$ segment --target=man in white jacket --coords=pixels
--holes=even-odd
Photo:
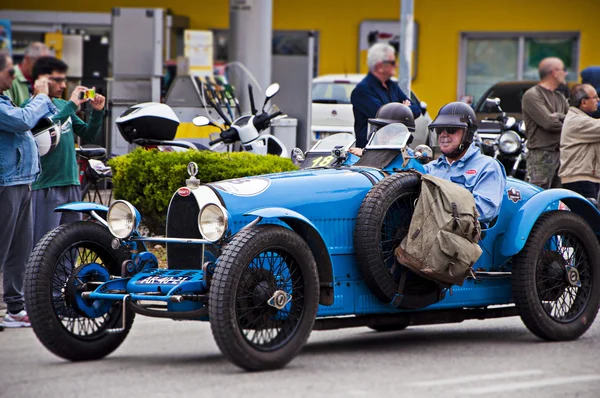
[[[569,110],[565,118],[560,141],[560,164],[559,175],[562,181],[562,187],[579,193],[583,196],[597,200],[600,186],[600,119],[595,119],[590,116],[598,109],[599,97],[594,87],[588,84],[578,84],[571,89]]]

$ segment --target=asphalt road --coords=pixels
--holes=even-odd
[[[543,342],[531,335],[518,318],[463,322],[459,324],[413,327],[404,331],[380,333],[361,328],[334,331],[314,332],[302,353],[283,370],[259,373],[246,373],[228,362],[220,353],[213,340],[209,324],[155,319],[138,316],[129,336],[118,350],[104,360],[81,363],[70,363],[54,356],[43,347],[30,329],[11,329],[0,333],[0,397],[129,397],[385,397],[595,397],[600,397],[600,321],[596,321],[590,330],[578,341],[558,343]]]

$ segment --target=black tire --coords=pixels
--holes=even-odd
[[[132,325],[135,314],[131,311],[127,311],[124,330],[118,333],[108,333],[107,330],[122,327],[122,306],[120,302],[112,305],[106,314],[98,318],[88,318],[82,315],[73,304],[72,296],[67,293],[68,280],[73,273],[73,268],[70,264],[80,265],[94,262],[103,266],[112,275],[120,275],[120,265],[129,255],[122,251],[116,252],[109,247],[112,237],[107,228],[96,223],[79,222],[61,225],[44,236],[36,246],[30,257],[26,270],[25,285],[25,302],[33,331],[45,347],[59,357],[73,361],[92,360],[101,358],[113,352],[125,339]],[[78,255],[75,259],[75,249]]]
[[[383,325],[369,326],[369,329],[379,332],[380,332],[401,331],[406,329],[408,326],[408,324],[397,324],[393,325]]]
[[[109,206],[113,200],[112,196],[112,192],[113,185],[111,177],[105,177],[94,181],[88,180],[83,186],[81,191],[82,201],[86,202],[90,202],[97,203],[102,205]]]
[[[394,252],[408,232],[415,204],[420,194],[420,177],[418,173],[402,172],[385,178],[375,185],[364,198],[357,216],[354,234],[354,241],[357,263],[365,282],[373,294],[382,302],[389,303],[394,299],[398,292],[398,286],[402,273],[406,273],[406,282],[403,289],[403,298],[398,308],[411,309],[421,308],[439,301],[440,297],[440,287],[434,282],[419,276],[397,262],[395,258]]]
[[[243,369],[254,371],[281,368],[293,359],[303,347],[312,330],[318,309],[319,293],[319,282],[316,264],[313,255],[305,241],[293,231],[277,225],[259,225],[240,231],[223,250],[213,275],[209,296],[209,313],[212,332],[217,345],[227,358]],[[268,304],[266,300],[281,291],[292,294],[291,300],[280,310]],[[269,267],[275,267],[276,273],[270,272]]]
[[[512,274],[512,287],[514,299],[520,315],[527,328],[537,336],[545,340],[558,341],[578,339],[591,325],[597,314],[600,300],[600,246],[593,231],[585,220],[578,215],[567,211],[554,211],[543,214],[536,222],[522,251],[514,258]],[[575,286],[578,279],[581,286]]]

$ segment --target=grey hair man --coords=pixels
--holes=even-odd
[[[559,175],[565,188],[579,193],[585,197],[597,200],[600,188],[600,166],[596,163],[600,156],[600,119],[595,119],[591,115],[598,110],[599,97],[594,87],[588,84],[578,84],[571,89],[570,98],[571,106],[565,118],[560,141],[560,164]]]
[[[24,52],[24,56],[20,64],[14,67],[15,72],[14,79],[11,87],[3,93],[10,98],[13,102],[19,106],[29,99],[33,92],[33,86],[34,82],[32,75],[33,67],[38,58],[50,55],[50,52],[48,48],[44,43],[38,42],[33,42],[28,45]]]
[[[354,121],[354,127],[356,139],[356,147],[363,148],[367,145],[367,133],[368,119],[374,117],[381,106],[391,102],[398,102],[410,107],[415,119],[422,113],[418,104],[412,104],[408,96],[401,90],[396,82],[391,79],[396,70],[396,56],[395,49],[390,45],[386,43],[377,43],[370,47],[367,56],[367,64],[369,68],[369,72],[365,78],[353,89],[351,96],[351,102],[353,106]]]
[[[564,64],[560,59],[553,57],[542,59],[539,65],[540,82],[525,93],[522,100],[522,108],[525,125],[528,151],[527,156],[527,169],[526,180],[545,189],[561,186],[558,171],[560,163],[560,138],[564,120],[569,108],[566,98],[556,88],[566,83],[567,71]]]
[[[41,118],[54,115],[57,111],[48,96],[48,81],[40,79],[34,83],[38,94],[23,108],[16,106],[6,95],[0,95],[0,204],[0,219],[2,223],[0,230],[0,271],[2,275],[3,291],[2,298],[7,307],[7,312],[2,322],[5,327],[25,327],[30,325],[24,306],[23,288],[26,264],[31,250],[33,234],[33,223],[31,207],[31,185],[39,172],[39,157],[37,146],[30,130]],[[7,51],[0,51],[0,92],[11,87],[15,73],[12,60]]]

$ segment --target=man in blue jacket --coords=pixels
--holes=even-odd
[[[31,185],[39,172],[39,159],[37,146],[30,131],[42,117],[51,116],[57,111],[47,94],[48,92],[47,81],[41,80],[34,83],[39,92],[25,108],[19,108],[6,96],[0,94],[0,219],[2,223],[0,230],[0,267],[3,277],[3,300],[8,307],[3,323],[3,327],[29,327],[30,323],[24,307],[23,289],[26,264],[31,250],[33,234],[31,203]],[[0,51],[0,93],[10,88],[15,74],[12,59],[7,52]]]
[[[354,128],[357,148],[364,148],[367,143],[367,127],[369,118],[374,118],[379,108],[384,105],[391,102],[398,102],[410,107],[415,119],[421,115],[421,112],[418,104],[412,104],[409,98],[391,78],[394,75],[396,67],[396,57],[394,48],[390,45],[386,43],[375,43],[369,50],[367,56],[367,64],[369,69],[369,73],[355,88],[351,94],[351,102],[353,106],[354,122]]]
[[[424,165],[426,172],[437,177],[443,178],[463,186],[473,194],[480,221],[485,222],[490,222],[498,215],[506,186],[506,176],[504,168],[501,163],[489,156],[482,154],[477,146],[473,144],[474,134],[477,128],[475,113],[469,105],[461,102],[453,102],[442,106],[435,120],[430,124],[430,128],[434,128],[438,137],[438,141],[442,154],[437,160]]]

